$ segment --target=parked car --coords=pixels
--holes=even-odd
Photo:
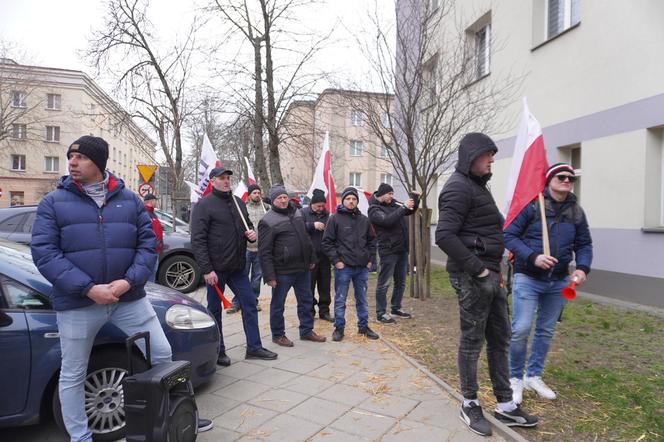
[[[164,247],[159,257],[159,265],[157,275],[157,283],[184,293],[188,293],[193,291],[200,285],[202,278],[200,270],[195,260],[188,232],[180,231],[179,223],[173,233],[171,224],[167,221],[162,221],[165,228],[164,239]],[[25,244],[29,244],[31,240],[31,233],[37,209],[36,205],[18,206],[0,209],[0,237],[9,240]]]
[[[162,211],[156,208],[153,212],[162,223],[162,224],[167,223],[170,228],[171,233],[172,232],[173,216],[169,213]],[[179,218],[175,218],[175,223],[176,231],[179,231],[188,234],[190,233],[189,227],[189,223],[188,223],[183,220]]]
[[[0,355],[0,390],[2,394],[0,401],[0,427],[18,426],[38,423],[44,415],[52,413],[57,423],[63,427],[57,387],[61,358],[56,316],[48,297],[52,286],[39,273],[33,263],[28,246],[0,239]],[[146,287],[147,295],[155,310],[173,350],[173,360],[189,360],[192,364],[192,381],[195,387],[207,381],[215,374],[219,340],[219,334],[214,320],[200,303],[178,292],[156,284],[148,283]],[[92,350],[85,386],[86,396],[86,409],[95,441],[109,441],[124,437],[125,423],[121,382],[127,374],[128,363],[124,342],[126,336],[114,325],[106,325],[98,334]],[[132,357],[134,367],[145,369],[147,365],[142,353],[136,348]]]

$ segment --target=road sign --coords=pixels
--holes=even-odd
[[[138,188],[138,192],[141,197],[145,197],[148,193],[154,194],[154,189],[151,184],[146,183],[142,183]]]
[[[155,171],[157,170],[158,166],[156,165],[146,165],[140,164],[136,166],[138,170],[143,179],[146,183],[149,182]]]

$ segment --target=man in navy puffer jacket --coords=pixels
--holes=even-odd
[[[512,332],[510,347],[510,382],[515,403],[521,402],[524,388],[535,391],[541,397],[551,400],[556,398],[555,392],[545,384],[541,377],[544,367],[544,363],[559,315],[566,301],[561,297],[561,291],[568,283],[568,266],[574,258],[577,266],[571,277],[579,284],[583,284],[590,269],[592,258],[592,241],[586,217],[571,189],[575,178],[575,171],[570,165],[559,163],[550,167],[546,174],[547,187],[544,192],[546,218],[550,240],[550,256],[543,253],[542,225],[539,206],[534,202],[526,206],[509,225],[504,233],[506,247],[515,255],[514,269]],[[528,339],[535,314],[537,309],[537,317],[530,355],[524,376]]]
[[[84,385],[90,353],[97,332],[109,321],[129,335],[142,331],[150,331],[152,364],[171,362],[171,349],[152,306],[145,296],[144,286],[151,275],[157,258],[155,237],[148,214],[139,198],[125,187],[123,182],[105,169],[108,158],[108,143],[100,138],[85,135],[73,143],[67,151],[69,175],[62,177],[56,190],[48,194],[39,205],[32,233],[31,247],[33,259],[40,272],[52,285],[51,300],[56,311],[62,355],[59,389],[63,419],[72,441],[92,441],[92,436],[86,415]]]

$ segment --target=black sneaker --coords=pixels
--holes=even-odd
[[[460,415],[461,420],[464,421],[471,431],[483,436],[491,436],[492,432],[491,425],[484,416],[481,406],[472,402],[468,408],[462,405]]]
[[[391,316],[386,313],[379,316],[378,315],[377,321],[384,324],[395,324],[396,322]]]
[[[334,331],[332,336],[332,340],[336,342],[338,342],[342,340],[344,336],[344,328],[342,327],[336,327]]]
[[[220,352],[217,361],[217,365],[224,366],[226,367],[231,365],[231,361],[229,357],[227,356],[225,352]]]
[[[247,350],[245,357],[245,359],[251,359],[270,360],[274,360],[278,358],[278,354],[264,348],[252,351]]]
[[[212,421],[208,419],[204,419],[200,418],[198,419],[197,428],[197,433],[202,433],[208,431],[213,428],[214,425]]]
[[[358,333],[365,336],[369,339],[375,340],[379,339],[379,335],[377,334],[367,326],[368,327],[358,329]]]
[[[393,315],[403,319],[408,319],[412,318],[412,315],[400,309],[396,310],[392,310],[391,313]]]
[[[226,314],[232,314],[236,313],[241,310],[240,309],[238,306],[233,305],[226,310]]]
[[[321,320],[324,320],[330,322],[334,322],[334,318],[328,313],[320,313],[319,316]]]
[[[500,411],[497,407],[494,412],[494,417],[504,424],[508,426],[531,427],[536,426],[538,422],[538,418],[536,416],[530,415],[521,409],[520,405],[517,405],[516,409],[510,412]]]

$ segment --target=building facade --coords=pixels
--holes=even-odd
[[[302,193],[306,193],[311,185],[314,172],[322,150],[325,133],[329,131],[331,160],[331,167],[336,189],[339,196],[344,187],[352,185],[369,192],[374,192],[382,181],[393,185],[396,181],[387,150],[383,147],[375,131],[374,122],[367,114],[372,101],[385,100],[392,101],[392,97],[380,94],[332,89],[326,89],[313,101],[294,101],[285,113],[281,131],[280,158],[282,172],[287,189]]]
[[[109,159],[107,168],[122,179],[130,190],[136,191],[142,180],[136,168],[137,164],[155,164],[155,144],[129,117],[127,113],[102,90],[88,75],[80,71],[20,65],[8,59],[1,59],[0,64],[0,127],[0,207],[38,203],[44,195],[54,189],[60,176],[68,174],[66,152],[70,143],[83,135],[100,136],[109,142]]]
[[[501,130],[491,134],[499,147],[490,187],[499,207],[503,206],[521,108],[521,96],[527,97],[530,109],[542,126],[549,165],[560,161],[572,164],[580,178],[573,188],[588,216],[594,243],[593,271],[584,290],[645,305],[664,306],[664,247],[664,84],[661,74],[664,68],[664,30],[660,22],[664,14],[664,2],[606,2],[599,0],[532,0],[517,2],[494,0],[470,0],[454,3],[454,11],[443,18],[443,28],[454,26],[465,31],[467,44],[475,48],[475,85],[485,82],[501,82],[508,75],[523,75],[520,90],[511,103],[500,110],[500,116],[506,123]],[[421,2],[399,0],[398,14],[403,17]],[[443,11],[451,2],[431,0],[431,14]],[[439,190],[444,183],[444,178],[439,181]]]

